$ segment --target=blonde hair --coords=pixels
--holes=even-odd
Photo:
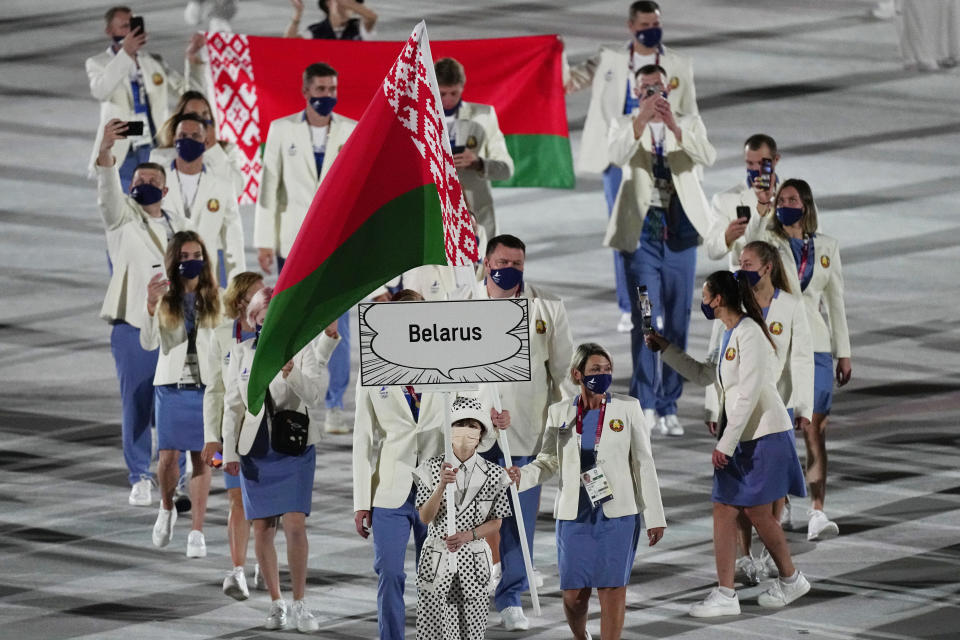
[[[575,385],[580,383],[573,377],[573,371],[579,371],[582,375],[585,374],[585,369],[587,362],[591,356],[598,355],[604,357],[613,367],[613,360],[608,350],[598,343],[588,342],[579,345],[574,352],[570,365],[570,376]]]
[[[231,280],[223,296],[223,302],[224,306],[223,315],[230,319],[236,319],[239,314],[239,301],[243,299],[251,287],[263,280],[263,275],[256,272],[247,271],[236,274]]]

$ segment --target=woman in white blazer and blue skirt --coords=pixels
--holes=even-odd
[[[179,458],[181,452],[190,451],[193,467],[190,483],[192,528],[187,540],[186,557],[204,557],[207,551],[202,533],[211,476],[209,467],[200,462],[204,442],[203,408],[204,388],[213,376],[209,355],[214,338],[214,330],[220,321],[220,297],[207,251],[199,235],[192,231],[179,231],[170,239],[165,256],[166,274],[156,274],[148,284],[146,305],[147,319],[140,331],[141,346],[146,350],[160,349],[154,381],[155,398],[154,402],[159,454],[157,478],[161,493],[161,505],[152,533],[153,545],[164,548],[170,541],[177,516],[172,499],[179,479]]]
[[[776,563],[780,577],[757,601],[762,607],[782,607],[805,594],[810,588],[809,581],[794,567],[786,539],[772,508],[773,503],[787,494],[803,496],[805,492],[803,475],[794,445],[791,421],[777,388],[775,348],[752,290],[758,274],[741,270],[734,274],[727,271],[717,271],[710,275],[703,286],[701,307],[707,320],[719,319],[725,326],[718,364],[697,361],[655,332],[647,336],[647,344],[654,350],[663,351],[663,361],[689,380],[702,385],[715,384],[720,397],[719,439],[712,453],[714,545],[718,584],[704,600],[691,606],[690,616],[709,617],[740,614],[740,604],[733,587],[739,515],[743,512],[749,518]]]
[[[565,400],[549,406],[541,451],[533,461],[521,468],[512,467],[508,472],[522,492],[559,474],[559,492],[555,508],[559,574],[565,614],[572,633],[579,640],[590,637],[585,628],[592,589],[597,589],[601,610],[601,634],[604,640],[620,639],[623,627],[626,587],[629,582],[641,530],[645,527],[650,547],[662,538],[666,524],[650,442],[650,426],[636,398],[607,392],[612,380],[612,358],[606,349],[595,343],[584,343],[575,350],[569,374],[581,391],[572,402]]]
[[[305,518],[310,514],[316,459],[315,443],[321,439],[320,422],[309,420],[307,446],[300,455],[290,455],[277,451],[272,440],[273,421],[267,418],[267,401],[257,415],[249,411],[247,388],[258,341],[256,337],[238,344],[232,351],[226,378],[222,427],[224,467],[227,474],[239,474],[245,515],[253,524],[256,557],[272,602],[265,629],[282,629],[288,625],[288,608],[281,595],[278,562],[274,541],[280,517],[283,521],[293,598],[293,623],[300,632],[315,631],[320,626],[304,602],[306,583],[308,552]],[[269,384],[268,394],[275,411],[291,410],[310,415],[322,403],[321,370],[339,341],[334,324],[290,360]],[[273,290],[266,286],[254,295],[247,307],[248,323],[259,328],[263,323]]]

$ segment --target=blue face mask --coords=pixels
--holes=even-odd
[[[748,281],[751,287],[754,287],[760,281],[761,277],[757,271],[753,271],[741,269],[734,273],[735,277],[739,280],[745,277]]]
[[[522,283],[523,277],[523,271],[512,267],[497,269],[490,270],[490,278],[500,288],[508,291],[513,289]]]
[[[593,393],[598,394],[605,393],[612,383],[612,374],[596,374],[583,377],[583,386]]]
[[[162,190],[148,183],[141,183],[131,188],[130,195],[136,202],[142,206],[146,206],[154,204],[162,200],[163,196]]]
[[[662,28],[658,27],[650,27],[650,28],[642,30],[636,32],[635,36],[638,42],[643,46],[649,48],[654,48],[660,45],[662,37]]]
[[[319,114],[322,116],[327,116],[332,112],[337,102],[337,98],[328,96],[324,96],[322,97],[310,97],[309,102],[310,106]]]
[[[701,308],[704,316],[709,320],[715,320],[715,312],[713,308],[709,305],[707,303],[701,302]]]
[[[205,150],[205,143],[189,138],[180,138],[175,141],[174,145],[179,157],[186,162],[191,162],[202,156]]]
[[[125,37],[126,36],[112,36],[114,43],[118,45],[121,44]]]
[[[783,226],[790,226],[798,222],[803,216],[803,208],[785,207],[776,207],[776,215]]]
[[[753,170],[747,169],[747,186],[752,187],[754,182],[760,175],[760,170]]]
[[[460,107],[462,103],[462,98],[453,108],[449,109],[443,108],[444,115],[448,117],[455,115]]]
[[[197,260],[191,260],[181,261],[179,265],[179,272],[182,278],[190,280],[197,277],[203,272],[204,262],[201,258]]]

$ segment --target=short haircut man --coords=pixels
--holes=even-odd
[[[318,77],[337,77],[338,73],[333,67],[326,63],[322,62],[318,62],[309,65],[303,72],[303,83],[304,87],[307,87],[312,79]]]
[[[504,246],[511,249],[519,249],[525,253],[525,243],[515,236],[508,234],[502,234],[492,238],[488,242],[485,255],[486,257],[490,257],[499,246]]]
[[[760,133],[749,136],[745,142],[744,146],[749,149],[755,151],[759,150],[765,146],[770,150],[772,156],[777,157],[777,144],[773,137],[761,133]]]
[[[448,57],[438,60],[435,64],[435,71],[438,85],[447,87],[461,85],[465,84],[466,77],[464,69],[461,63],[454,59]]]

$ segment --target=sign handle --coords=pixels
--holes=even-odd
[[[537,588],[521,508],[517,486],[510,481],[509,489],[514,510],[514,517],[517,525],[525,568],[535,617],[541,617],[541,612]],[[505,430],[497,430],[498,442],[504,457],[505,468],[513,467],[508,440]],[[502,407],[498,388],[496,383],[492,383],[493,403],[495,410],[501,413]]]
[[[451,431],[453,395],[451,391],[444,391],[445,408],[443,430],[445,461],[456,467],[458,465],[452,450]],[[448,484],[445,488],[445,497],[447,516],[446,530],[448,537],[456,534],[455,484]],[[448,552],[448,566],[451,573],[456,573],[458,553]]]

